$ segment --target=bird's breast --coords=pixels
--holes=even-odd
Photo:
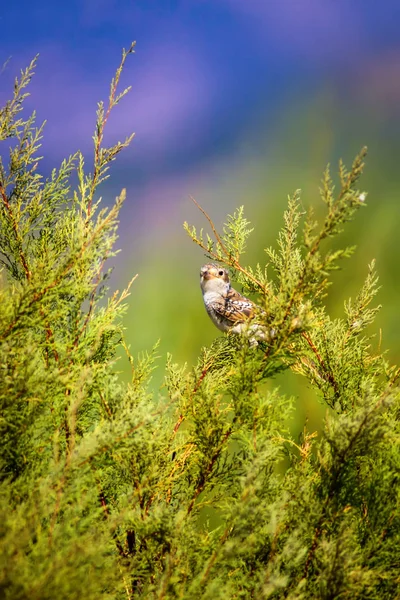
[[[214,292],[208,292],[203,295],[204,304],[208,314],[215,325],[222,331],[227,331],[229,328],[229,323],[223,316],[220,311],[215,310],[215,306],[220,306],[223,302],[223,298],[221,294]]]

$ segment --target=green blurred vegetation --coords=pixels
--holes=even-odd
[[[398,261],[399,253],[399,238],[397,230],[400,222],[398,200],[400,184],[395,152],[399,122],[385,117],[379,109],[367,103],[363,106],[357,98],[341,98],[328,86],[311,98],[307,97],[285,107],[268,136],[254,132],[233,152],[230,160],[224,159],[209,167],[209,181],[196,197],[220,227],[237,206],[244,205],[246,215],[254,227],[246,257],[246,264],[266,263],[265,247],[275,245],[288,195],[300,187],[303,207],[314,206],[317,216],[324,210],[319,195],[320,178],[326,164],[330,162],[335,179],[339,157],[348,163],[364,143],[369,149],[365,170],[360,185],[367,193],[366,207],[358,213],[354,221],[346,225],[340,239],[340,244],[358,246],[353,256],[341,264],[341,271],[332,274],[333,284],[326,299],[328,310],[333,317],[342,315],[344,301],[356,295],[366,276],[368,263],[375,257],[381,287],[377,301],[383,306],[374,326],[375,343],[388,351],[390,362],[399,362],[400,352],[397,311],[400,290]],[[172,352],[175,360],[193,365],[201,347],[210,344],[220,333],[215,329],[204,310],[199,284],[199,270],[206,258],[183,232],[182,221],[187,220],[207,230],[207,223],[188,198],[178,199],[174,207],[163,207],[162,219],[158,214],[156,228],[148,231],[142,254],[145,259],[133,262],[140,275],[133,289],[125,324],[127,341],[134,351],[147,349],[160,338],[160,367],[153,375],[154,389],[162,385],[166,351]],[[302,378],[287,372],[276,380],[283,393],[297,397],[297,412],[293,427],[295,433],[301,431],[308,420],[308,427],[319,429],[325,410]]]

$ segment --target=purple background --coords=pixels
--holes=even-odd
[[[364,143],[371,147],[365,182],[370,206],[349,230],[347,242],[360,245],[352,269],[341,275],[339,291],[343,293],[333,297],[333,312],[342,310],[343,299],[356,292],[365,277],[367,263],[376,256],[384,288],[386,337],[384,341],[398,352],[398,269],[400,97],[400,2],[368,0],[146,0],[140,1],[86,0],[64,1],[8,2],[0,13],[1,32],[0,61],[12,57],[0,76],[0,101],[9,97],[14,75],[37,53],[41,53],[28,104],[36,108],[39,122],[46,118],[43,171],[58,165],[63,157],[79,149],[86,155],[90,171],[96,102],[107,99],[110,80],[119,61],[121,47],[137,39],[136,54],[129,59],[121,81],[133,89],[112,114],[106,130],[106,143],[113,143],[135,130],[136,138],[113,166],[111,178],[101,190],[107,203],[125,186],[129,195],[121,217],[121,249],[114,279],[120,287],[138,270],[141,275],[135,284],[127,319],[127,337],[134,350],[148,347],[160,336],[163,341],[162,351],[172,350],[179,360],[194,360],[201,345],[210,342],[218,334],[206,317],[198,287],[198,270],[205,258],[184,235],[181,225],[184,220],[205,224],[187,199],[191,193],[219,222],[242,203],[257,228],[248,261],[265,257],[261,249],[274,241],[287,195],[300,186],[313,203],[325,163],[342,155],[348,163]]]

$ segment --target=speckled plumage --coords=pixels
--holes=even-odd
[[[252,301],[241,294],[231,287],[229,276],[227,270],[214,264],[206,264],[201,268],[200,275],[200,283],[203,295],[204,303],[208,314],[213,322],[222,332],[244,333],[247,329],[251,337],[250,341],[253,345],[257,345],[257,339],[261,340],[266,339],[266,333],[264,328],[258,324],[254,324],[249,326],[247,322],[254,317],[256,311],[263,312]]]

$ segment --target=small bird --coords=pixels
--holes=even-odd
[[[257,312],[265,315],[265,312],[254,304],[251,300],[245,297],[231,287],[228,271],[226,269],[214,264],[205,264],[200,271],[200,284],[203,295],[203,299],[208,314],[217,328],[224,332],[231,332],[239,334],[247,333],[249,336],[250,345],[254,346],[258,344],[257,340],[268,340],[272,336],[267,334],[267,330],[259,324],[249,324],[248,321],[252,319]]]

